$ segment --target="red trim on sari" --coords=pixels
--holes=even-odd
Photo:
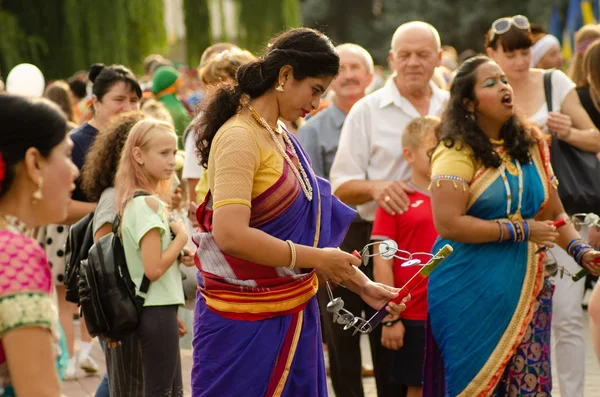
[[[301,187],[294,174],[286,162],[284,162],[282,176],[278,179],[276,183],[264,192],[252,200],[252,209],[251,213],[250,226],[255,227],[259,227],[278,217],[282,213],[293,203],[301,192]]]
[[[293,315],[282,346],[281,350],[274,367],[269,383],[266,395],[266,397],[276,397],[281,396],[287,379],[297,346],[299,334],[302,327],[302,313],[298,313]]]
[[[280,287],[266,289],[245,287],[243,293],[239,288],[214,279],[205,280],[205,287],[199,287],[199,291],[204,298],[210,310],[226,318],[238,320],[257,321],[277,316],[297,313],[304,309],[308,302],[316,293],[318,289],[318,280],[314,271],[298,279],[293,280]],[[211,288],[206,288],[208,284]]]

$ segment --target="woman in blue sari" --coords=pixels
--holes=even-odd
[[[207,169],[210,190],[197,215],[200,232],[193,237],[198,246],[199,290],[196,303],[193,348],[192,390],[195,397],[327,396],[327,391],[317,299],[318,278],[341,283],[359,294],[369,304],[378,309],[397,294],[397,290],[371,281],[353,267],[360,265],[359,259],[336,248],[342,241],[355,213],[332,195],[329,183],[312,173],[308,157],[296,139],[281,126],[277,119],[295,120],[318,107],[320,97],[338,72],[339,59],[329,39],[315,30],[301,28],[288,31],[273,39],[262,58],[238,68],[236,84],[220,87],[208,100],[204,116],[196,129],[198,147],[203,164]],[[401,305],[390,304],[389,310],[399,312]]]
[[[449,242],[455,251],[429,278],[428,297],[430,322],[425,373],[424,396],[551,396],[550,343],[551,301],[553,285],[543,266],[544,253],[538,253],[538,248],[558,244],[572,254],[579,263],[598,275],[600,267],[591,263],[600,254],[582,241],[571,224],[557,230],[551,222],[565,216],[556,190],[557,182],[550,167],[548,148],[539,131],[522,124],[514,114],[512,105],[513,93],[501,69],[487,57],[475,57],[461,66],[453,82],[450,101],[439,130],[440,142],[432,157],[432,205],[436,227],[440,235],[433,252]],[[443,356],[445,379],[433,387],[436,378],[434,361],[436,350]]]

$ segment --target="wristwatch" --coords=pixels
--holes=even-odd
[[[401,321],[401,318],[397,318],[397,319],[389,321],[383,322],[382,321],[382,325],[386,327],[390,327]]]

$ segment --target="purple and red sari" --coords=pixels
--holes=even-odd
[[[315,272],[287,268],[287,262],[276,268],[260,265],[227,255],[218,248],[212,236],[212,201],[210,193],[197,214],[201,231],[193,238],[198,247],[196,262],[199,269],[199,288],[196,301],[193,347],[192,392],[193,397],[251,396],[318,397],[327,395],[326,375],[323,357],[319,312],[316,296],[318,282]],[[286,161],[281,176],[273,186],[252,201],[251,226],[282,240],[290,240],[297,244],[318,247],[337,247],[342,241],[356,213],[333,196],[328,182],[314,175],[310,168],[308,157],[294,137],[290,136],[299,158],[293,158],[294,163],[300,162],[307,172],[314,192],[312,202],[307,199]]]

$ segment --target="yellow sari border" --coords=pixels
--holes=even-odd
[[[296,326],[292,342],[290,349],[282,375],[275,391],[272,397],[280,397],[282,394],[289,375],[291,366],[293,361],[302,329],[303,323],[303,310],[298,313]]]
[[[544,273],[540,255],[536,253],[537,248],[535,244],[528,242],[528,259],[527,268],[518,304],[514,314],[505,332],[486,363],[466,388],[457,397],[485,397],[491,395],[504,372],[506,366],[519,344],[522,340],[526,330],[532,319],[535,311],[535,302],[543,286]]]
[[[248,296],[242,296],[230,291],[223,293],[219,291],[207,291],[200,288],[200,292],[204,298],[208,306],[220,312],[237,313],[248,313],[252,314],[263,313],[277,313],[290,311],[307,302],[318,292],[318,278],[314,272],[306,284],[302,285],[284,292],[268,296],[255,297],[254,299]]]
[[[492,184],[500,177],[500,171],[496,168],[482,168],[477,171],[469,189],[469,195],[467,203],[467,210],[471,208],[471,207]]]

